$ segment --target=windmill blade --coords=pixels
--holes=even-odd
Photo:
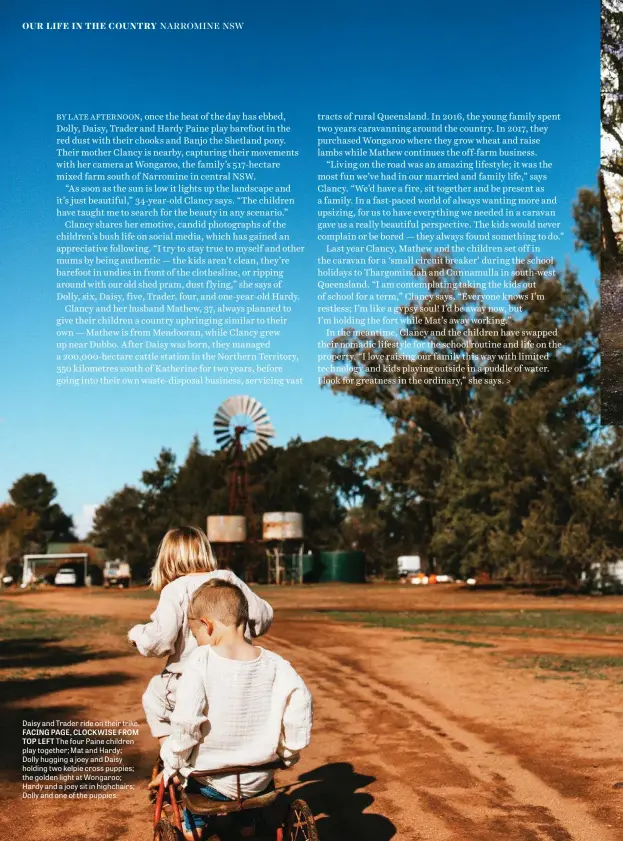
[[[246,449],[245,454],[249,461],[253,461],[257,459],[258,455],[260,454],[257,448],[257,444],[258,443],[254,442]]]
[[[264,441],[268,441],[269,438],[275,438],[275,430],[271,428],[268,429],[260,429],[256,430],[256,434],[258,438],[262,438]]]
[[[227,400],[218,407],[216,412],[216,416],[225,418],[230,417],[231,413],[230,413]]]
[[[235,396],[227,398],[223,405],[227,407],[227,411],[229,412],[231,416],[235,415],[237,412],[237,407],[239,398]]]
[[[259,439],[253,444],[259,455],[267,451],[269,446],[267,442],[263,439]]]
[[[232,414],[229,405],[228,406],[229,401],[225,401],[217,410],[215,417],[215,419],[219,419],[227,421],[231,418]]]
[[[226,416],[231,419],[236,413],[235,407],[234,405],[233,398],[228,398],[222,405],[222,409]]]
[[[229,426],[220,428],[215,427],[214,434],[217,439],[225,437],[233,437],[232,432]]]
[[[254,413],[250,417],[254,424],[262,423],[270,420],[269,416],[264,409],[260,406],[259,408],[255,409]]]
[[[247,396],[243,397],[244,404],[242,413],[246,415],[251,417],[251,413],[255,402],[254,398]]]
[[[249,411],[249,415],[255,423],[263,417],[268,417],[268,416],[264,408],[260,402],[252,398],[252,405]]]
[[[253,448],[254,458],[257,458],[264,454],[268,449],[268,445],[265,441],[261,440],[256,440],[252,446]]]
[[[250,397],[248,399],[248,411],[251,416],[258,407],[262,408],[261,404],[256,398]]]
[[[232,436],[232,432],[229,425],[222,427],[216,427],[215,425],[214,431],[215,437],[221,437],[225,435]]]
[[[269,416],[259,401],[255,401],[253,412],[251,416],[254,424],[256,450],[259,454],[263,452],[268,448],[269,439],[275,436],[275,431]]]
[[[270,423],[270,419],[268,415],[264,413],[264,414],[259,417],[253,419],[253,423],[255,428],[256,428],[267,423]]]

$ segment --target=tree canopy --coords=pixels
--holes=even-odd
[[[65,542],[75,540],[73,520],[71,516],[66,514],[58,503],[54,502],[57,495],[57,490],[54,484],[42,473],[24,475],[13,484],[9,491],[12,502],[16,508],[36,517],[36,525],[30,536],[38,546],[40,551],[44,551],[49,542]]]
[[[57,494],[56,486],[42,473],[24,475],[15,481],[9,491],[11,502],[0,505],[0,568],[7,570],[15,577],[19,572],[21,556],[27,552],[40,553],[45,552],[49,543],[58,541],[63,542],[75,540],[73,520],[55,501]]]
[[[601,172],[599,178],[602,239],[601,248],[603,260],[620,262],[623,248],[623,235],[621,213],[621,192],[623,188],[623,5],[620,0],[603,0],[601,7],[601,127],[602,133],[601,156]]]
[[[304,516],[306,548],[316,550],[340,548],[348,544],[344,525],[349,508],[361,503],[370,504],[378,496],[368,480],[368,464],[379,449],[374,443],[357,439],[344,441],[326,437],[309,443],[295,438],[284,447],[273,447],[248,466],[250,506],[254,513],[249,528],[250,535],[261,537],[261,514],[270,511],[296,511]],[[199,438],[195,437],[182,464],[177,467],[175,455],[164,448],[157,457],[154,469],[143,471],[139,487],[127,486],[111,496],[97,509],[91,540],[106,546],[110,554],[125,558],[132,563],[138,577],[146,576],[155,559],[158,545],[167,529],[183,525],[194,525],[205,529],[208,514],[228,514],[228,457],[219,451],[209,453],[203,450]]]
[[[369,474],[379,498],[373,509],[358,511],[360,528],[396,554],[399,548],[417,547],[432,569],[462,575],[484,572],[497,577],[512,576],[527,581],[555,576],[574,584],[596,563],[612,561],[623,547],[623,510],[621,502],[620,435],[599,427],[599,308],[589,300],[571,268],[560,271],[549,261],[528,257],[516,266],[513,281],[517,291],[498,312],[484,305],[480,289],[461,281],[459,269],[448,252],[424,255],[412,273],[424,283],[425,295],[400,307],[405,323],[400,339],[348,329],[333,341],[335,370],[324,380],[327,387],[377,408],[393,423],[394,436]],[[591,250],[594,228],[578,219],[577,241]]]

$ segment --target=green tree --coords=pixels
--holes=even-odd
[[[259,459],[251,464],[250,475],[251,492],[256,512],[279,511],[293,511],[303,514],[306,545],[313,550],[342,548],[345,544],[342,526],[349,508],[361,502],[369,504],[376,495],[368,481],[367,473],[369,463],[379,449],[374,443],[357,439],[343,440],[325,437],[305,443],[299,438],[293,439],[283,448],[271,448]]]
[[[254,513],[250,533],[261,538],[261,514],[268,511],[295,511],[304,515],[306,545],[315,549],[338,548],[346,545],[342,527],[349,509],[358,504],[372,505],[376,494],[367,481],[367,465],[378,449],[373,443],[359,440],[341,441],[330,438],[309,442],[294,439],[285,447],[272,447],[248,468],[250,504]],[[176,468],[174,454],[162,449],[154,469],[142,472],[141,488],[127,487],[114,494],[97,509],[91,539],[108,549],[109,554],[122,557],[131,562],[136,575],[146,576],[153,563],[159,542],[170,527],[192,524],[205,529],[208,514],[228,514],[230,461],[224,452],[205,453],[195,436],[182,466]]]
[[[344,375],[330,377],[331,388],[379,408],[394,425],[394,435],[369,477],[383,491],[374,517],[384,523],[384,544],[396,554],[418,548],[431,567],[461,574],[481,570],[496,575],[516,575],[528,580],[545,575],[558,575],[575,582],[596,555],[581,552],[582,538],[598,536],[598,517],[589,518],[584,502],[586,490],[604,486],[592,455],[598,428],[598,309],[590,304],[573,271],[558,272],[550,261],[523,260],[512,277],[517,290],[506,312],[488,309],[478,289],[461,281],[458,270],[447,253],[436,255],[425,254],[413,274],[424,282],[426,295],[400,308],[406,322],[401,341],[384,336],[346,331],[334,341],[336,367],[346,367]],[[547,360],[528,371],[508,362],[519,357],[516,351],[545,353]],[[620,542],[620,529],[600,529],[604,549]],[[602,495],[611,527],[616,519],[606,493]]]
[[[9,490],[10,497],[15,506],[36,517],[37,523],[31,535],[32,540],[36,543],[40,551],[45,551],[48,543],[57,541],[64,542],[75,540],[73,521],[72,517],[66,514],[58,504],[54,502],[57,495],[57,490],[54,484],[42,473],[26,474],[17,480]]]
[[[347,368],[344,375],[331,374],[330,385],[334,391],[345,393],[381,410],[394,426],[394,434],[377,465],[371,469],[370,475],[380,497],[375,519],[383,523],[387,556],[418,551],[431,564],[435,562],[430,552],[441,483],[452,463],[458,445],[472,422],[476,384],[487,376],[487,367],[503,355],[507,344],[502,315],[487,307],[477,289],[469,283],[463,283],[450,255],[446,252],[437,254],[424,253],[412,272],[424,289],[423,298],[398,307],[406,322],[400,340],[380,334],[347,330],[333,341],[335,365]],[[486,335],[490,346],[485,353],[474,346],[474,334],[477,330]]]
[[[593,190],[585,188],[578,191],[578,195],[572,210],[575,225],[573,232],[576,238],[575,245],[576,250],[586,249],[592,257],[597,258],[601,250],[601,221],[599,201],[599,195]]]
[[[207,514],[228,514],[228,460],[226,454],[219,451],[208,454],[202,449],[199,437],[195,436],[189,448],[187,455],[176,476],[175,487],[176,512],[181,525],[191,525],[205,529]]]
[[[101,505],[96,510],[92,530],[87,539],[96,545],[105,547],[109,558],[120,558],[130,563],[133,568],[133,576],[137,579],[146,578],[153,561],[153,547],[150,543],[150,528],[145,493],[136,487],[124,486],[121,490],[113,494]]]
[[[38,521],[37,516],[13,505],[0,503],[0,574],[3,576],[7,574],[17,580],[21,573],[21,555],[38,548],[33,543],[32,536],[36,531]]]
[[[171,528],[178,525],[177,517],[176,494],[175,490],[177,477],[176,458],[170,449],[163,448],[158,455],[154,469],[143,471],[141,481],[145,489],[143,507],[145,518],[148,544],[155,549],[166,532]]]
[[[127,486],[113,495],[97,508],[89,539],[98,545],[106,547],[109,555],[122,558],[132,564],[134,578],[147,578],[155,560],[158,546],[167,530],[177,525],[175,498],[175,485],[177,474],[174,454],[164,447],[157,457],[155,467],[142,473],[141,480],[143,488]]]
[[[620,217],[616,226],[613,221],[620,213],[620,194],[623,172],[623,9],[619,0],[604,0],[601,4],[601,115],[602,142],[601,147],[601,169],[599,177],[600,210],[602,234],[602,260],[620,262],[622,243]]]

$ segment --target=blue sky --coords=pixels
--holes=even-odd
[[[306,3],[236,0],[225,2],[88,2],[5,0],[0,9],[0,104],[6,117],[1,137],[0,276],[3,306],[0,311],[0,500],[15,479],[26,472],[45,472],[58,486],[60,503],[79,520],[83,505],[96,504],[125,483],[135,483],[163,446],[171,447],[182,460],[194,433],[211,449],[213,412],[231,390],[57,388],[54,383],[55,301],[54,277],[55,193],[55,114],[61,112],[187,111],[208,110],[285,111],[301,155],[293,188],[298,203],[292,241],[309,246],[289,280],[289,288],[303,295],[286,339],[301,356],[306,386],[289,390],[265,386],[254,391],[273,419],[280,445],[297,434],[307,440],[324,435],[388,439],[390,427],[378,414],[350,399],[321,391],[316,384],[315,263],[315,114],[333,111],[560,111],[565,122],[548,154],[555,164],[550,186],[559,195],[562,222],[568,223],[565,245],[553,254],[562,263],[568,255],[593,296],[596,267],[585,256],[572,253],[570,206],[578,187],[593,186],[599,158],[599,2],[565,3],[560,0],[527,0],[520,6],[487,0],[432,2],[337,0]],[[55,20],[244,20],[243,33],[169,32],[25,32],[21,22]]]

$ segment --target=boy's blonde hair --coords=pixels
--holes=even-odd
[[[191,599],[191,611],[195,619],[207,618],[220,621],[224,625],[237,627],[242,626],[246,628],[249,620],[247,599],[240,589],[235,585],[229,582],[217,579],[212,579],[203,584],[196,590]]]
[[[154,590],[161,591],[167,584],[188,573],[203,572],[210,572],[217,569],[217,563],[206,535],[201,529],[194,527],[182,527],[169,530],[164,537],[159,547],[157,558],[151,573],[151,585]]]

